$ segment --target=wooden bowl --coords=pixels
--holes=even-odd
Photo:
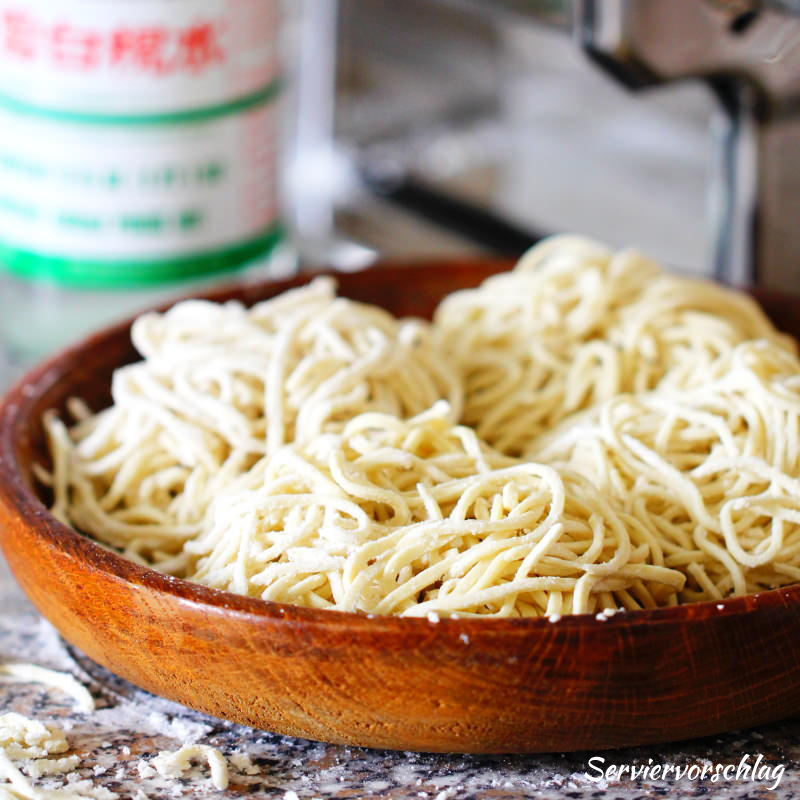
[[[31,465],[47,459],[40,418],[47,408],[60,408],[74,394],[98,409],[109,402],[109,378],[114,368],[135,358],[127,322],[98,333],[36,368],[10,391],[0,409],[0,537],[11,568],[34,604],[71,642],[101,664],[142,688],[218,717],[285,734],[336,743],[421,751],[500,752],[593,750],[697,737],[772,721],[800,711],[800,585],[724,601],[621,614],[603,622],[590,615],[566,616],[560,620],[441,620],[382,617],[316,610],[250,599],[168,577],[125,560],[62,525],[51,516],[34,487]],[[375,302],[398,314],[429,315],[438,300],[450,290],[476,285],[489,274],[509,266],[504,262],[451,263],[378,268],[339,277],[341,292],[348,297]],[[788,332],[800,333],[800,299],[762,297],[767,312]],[[251,304],[303,281],[290,279],[210,294],[216,301],[234,297]]]

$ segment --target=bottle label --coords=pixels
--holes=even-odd
[[[17,272],[86,285],[132,284],[175,279],[236,266],[266,250],[277,238],[277,180],[280,74],[280,0],[87,0],[65,4],[44,0],[0,0],[0,263]]]

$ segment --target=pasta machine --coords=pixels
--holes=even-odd
[[[756,284],[777,289],[800,289],[800,0],[580,0],[573,28],[584,49],[597,64],[631,89],[694,78],[706,81],[718,100],[719,109],[714,130],[717,157],[710,207],[714,239],[714,270],[716,278],[736,285]]]

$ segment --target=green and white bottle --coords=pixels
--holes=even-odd
[[[60,345],[94,325],[228,272],[269,254],[280,239],[278,172],[281,124],[278,100],[281,88],[281,0],[0,0],[0,342],[12,359],[22,364]]]

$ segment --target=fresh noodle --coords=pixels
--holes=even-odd
[[[460,412],[461,386],[455,374],[431,346],[428,326],[420,321],[397,321],[381,309],[335,297],[331,279],[318,279],[309,285],[247,309],[237,303],[182,302],[165,314],[145,314],[134,323],[131,337],[144,360],[116,370],[112,384],[113,406],[93,416],[79,402],[71,405],[80,422],[70,431],[51,413],[46,420],[54,457],[55,515],[137,559],[156,550],[176,553],[184,542],[201,533],[208,504],[221,489],[288,442],[302,442],[341,428],[353,416],[373,410],[407,417],[425,410],[444,395],[452,407],[454,420]]]
[[[595,242],[567,235],[546,240],[523,257],[516,269],[444,299],[431,324],[396,320],[379,309],[334,297],[331,281],[319,281],[251,308],[194,301],[137,320],[132,339],[145,360],[116,371],[112,406],[97,414],[73,400],[71,428],[51,412],[45,419],[54,468],[37,474],[52,489],[57,516],[133,559],[179,577],[248,596],[318,608],[413,616],[543,616],[658,607],[747,593],[800,581],[800,364],[792,340],[776,331],[751,299],[710,283],[664,274],[654,262],[632,251],[612,252]]]
[[[741,341],[764,338],[783,350],[792,348],[787,337],[777,333],[754,302],[747,297],[707,282],[664,274],[655,263],[633,250],[614,253],[595,242],[570,235],[551,238],[525,254],[514,271],[489,278],[479,289],[456,292],[445,299],[436,312],[435,322],[442,348],[460,369],[465,393],[464,423],[473,426],[483,439],[504,452],[520,456],[532,439],[573,413],[625,392],[640,392],[667,385],[683,388],[703,383],[710,367]]]
[[[614,498],[660,542],[665,565],[683,571],[689,580],[680,600],[720,599],[797,582],[800,577],[800,454],[797,435],[800,416],[800,364],[793,356],[762,341],[741,343],[709,374],[705,385],[681,392],[666,390],[612,398],[537,441],[528,456],[581,473],[606,496]]]

